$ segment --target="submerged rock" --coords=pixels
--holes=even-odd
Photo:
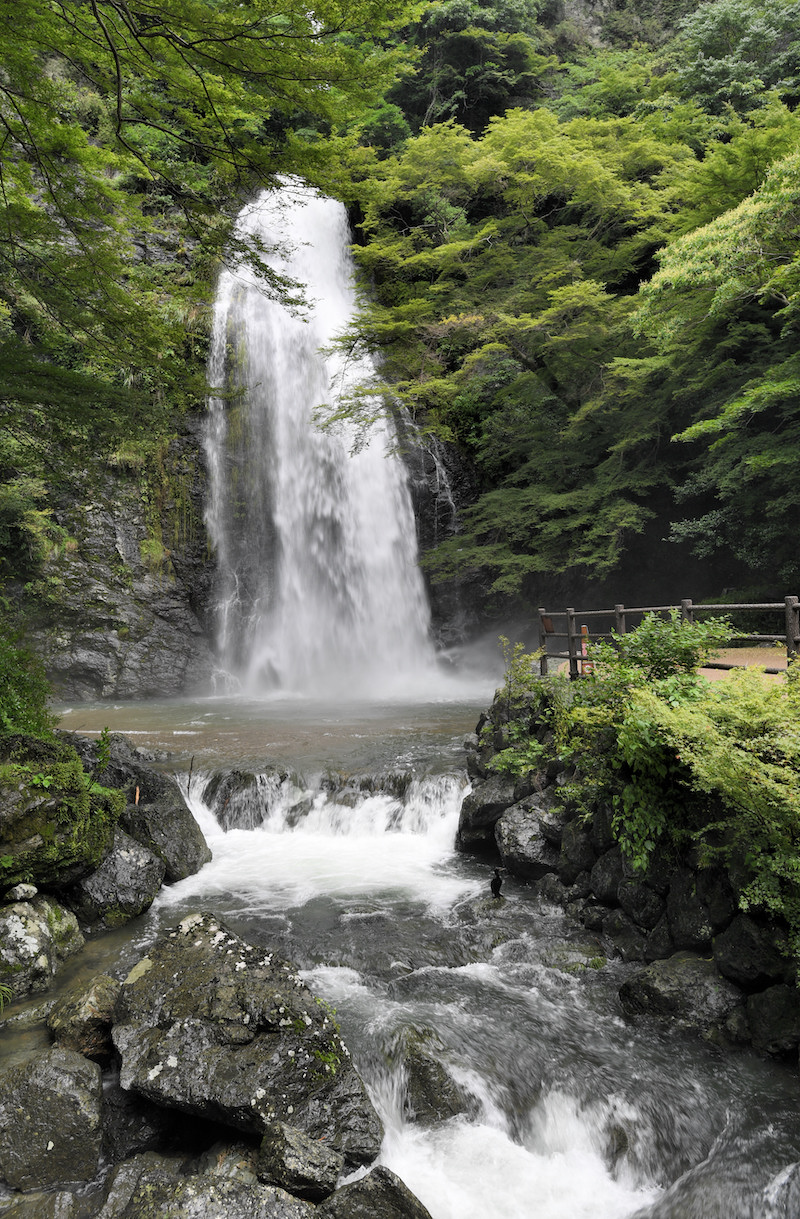
[[[340,1151],[349,1165],[364,1164],[377,1157],[383,1130],[327,1007],[313,996],[289,964],[236,936],[209,913],[189,916],[176,929],[161,938],[124,981],[112,1037],[122,1060],[120,1084],[155,1102],[246,1131],[264,1133],[275,1121],[295,1126]]]
[[[0,1178],[14,1189],[45,1189],[52,1185],[91,1180],[97,1175],[101,1146],[102,1088],[100,1067],[72,1051],[58,1046],[26,1063],[9,1068],[0,1078]]]

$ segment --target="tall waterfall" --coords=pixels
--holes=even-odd
[[[417,563],[415,525],[404,466],[393,450],[395,438],[388,422],[374,424],[367,443],[351,456],[355,435],[348,425],[321,432],[312,419],[319,406],[335,403],[335,393],[371,377],[375,369],[320,352],[346,325],[356,307],[345,208],[292,183],[282,190],[264,193],[239,216],[240,233],[262,241],[275,272],[304,284],[310,308],[300,317],[269,298],[251,271],[242,268],[222,273],[216,299],[210,367],[211,385],[226,390],[209,403],[207,442],[210,483],[207,523],[218,558],[218,652],[221,671],[247,689],[320,694],[385,695],[399,692],[432,666],[428,605]]]

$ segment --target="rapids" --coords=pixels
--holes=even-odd
[[[625,1020],[616,993],[632,965],[604,958],[600,942],[553,907],[540,904],[529,887],[506,877],[501,904],[489,898],[489,864],[453,851],[460,801],[466,788],[461,738],[472,730],[480,701],[347,708],[279,701],[202,700],[198,702],[75,708],[61,723],[97,732],[104,723],[151,747],[176,749],[172,763],[215,856],[200,873],[163,891],[150,913],[135,926],[130,959],[157,933],[192,909],[212,908],[241,933],[288,956],[301,967],[309,984],[331,1003],[387,1129],[380,1160],[401,1175],[437,1219],[788,1219],[792,1166],[800,1157],[800,1113],[796,1068],[761,1060],[750,1052],[724,1051],[656,1022]],[[431,1032],[441,1063],[472,1099],[468,1113],[425,1129],[413,1121],[404,1102],[405,1065],[402,1047],[410,1028]],[[202,798],[207,776],[220,766],[256,767],[260,748],[261,768],[279,763],[290,776],[272,791],[262,824],[223,832]],[[413,776],[397,796],[398,772]]]

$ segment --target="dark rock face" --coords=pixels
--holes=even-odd
[[[16,1189],[42,1189],[58,1183],[89,1181],[97,1175],[101,1145],[102,1084],[100,1067],[72,1051],[56,1047],[20,1066],[12,1066],[0,1078],[0,1178]]]
[[[634,921],[639,926],[648,930],[654,928],[665,912],[665,901],[648,885],[641,880],[631,879],[624,879],[618,886],[617,896],[621,907]]]
[[[402,1050],[406,1081],[405,1109],[408,1116],[421,1125],[431,1125],[465,1112],[471,1107],[469,1099],[445,1068],[440,1059],[442,1044],[434,1031],[410,1029],[403,1039]]]
[[[258,774],[235,769],[214,774],[203,789],[203,801],[213,812],[222,829],[227,831],[233,828],[252,829],[261,825],[269,814],[284,783],[290,778],[289,772],[278,768],[268,768]]]
[[[267,1129],[260,1148],[256,1169],[259,1180],[281,1187],[296,1196],[315,1202],[321,1201],[333,1192],[344,1165],[343,1156],[320,1141],[311,1138],[296,1127],[276,1123]]]
[[[465,851],[487,849],[494,847],[494,826],[506,809],[515,803],[514,782],[494,775],[485,781],[464,799],[461,809],[456,843],[458,848]]]
[[[111,929],[124,924],[148,909],[160,889],[165,873],[165,862],[147,848],[136,842],[121,830],[116,829],[112,847],[98,869],[65,892],[65,897],[83,924],[95,928]]]
[[[62,697],[146,697],[174,694],[207,683],[214,664],[207,629],[213,570],[203,519],[205,472],[203,452],[203,418],[201,414],[184,418],[184,433],[173,440],[164,458],[164,486],[160,489],[161,511],[155,531],[138,473],[121,464],[114,470],[103,462],[76,475],[73,492],[55,505],[54,518],[77,543],[49,561],[47,576],[59,582],[59,598],[50,610],[50,622],[37,641],[37,649],[46,659],[53,686]]]
[[[392,1171],[380,1165],[358,1181],[341,1187],[316,1210],[320,1219],[431,1219],[430,1213]]]
[[[178,928],[157,942],[124,983],[112,1036],[122,1061],[120,1085],[160,1104],[247,1131],[262,1133],[275,1122],[296,1126],[315,1139],[323,1137],[354,1166],[376,1158],[382,1137],[381,1125],[331,1018],[287,964],[237,937],[209,913],[185,918]]]
[[[667,915],[672,938],[676,947],[694,950],[701,950],[710,947],[714,929],[708,909],[698,893],[697,876],[688,869],[680,869],[672,878],[667,899]]]
[[[737,914],[727,929],[714,938],[713,947],[714,961],[721,973],[745,989],[755,991],[782,980],[788,969],[787,955],[780,951],[780,946],[773,931],[746,914]]]
[[[564,827],[558,870],[562,882],[568,885],[574,884],[581,872],[590,872],[596,860],[596,855],[590,833],[582,827],[578,821],[570,821]]]
[[[546,837],[539,816],[526,800],[519,804],[512,806],[501,815],[495,826],[495,838],[502,862],[513,874],[523,879],[536,880],[556,869],[559,859],[559,852]]]
[[[685,1027],[703,1031],[722,1027],[737,1007],[741,1007],[743,998],[738,988],[722,977],[712,962],[687,953],[679,953],[664,961],[658,961],[641,970],[623,984],[619,993],[624,1008],[630,1014],[644,1014],[669,1018]]]
[[[120,992],[120,983],[107,975],[98,975],[87,986],[79,985],[72,988],[60,997],[48,1015],[47,1025],[56,1043],[100,1063],[107,1062],[112,1054],[111,1029],[114,1008]]]
[[[791,1054],[796,1055],[800,1039],[800,993],[796,987],[778,984],[747,998],[747,1018],[754,1048],[775,1055],[785,1056]]]
[[[47,990],[56,972],[65,959],[79,951],[85,943],[75,915],[53,899],[37,896],[33,900],[17,902],[0,907],[0,981],[11,987],[13,994],[18,997]]]
[[[617,904],[618,889],[624,878],[624,867],[621,852],[619,846],[614,846],[603,854],[594,864],[590,874],[592,889],[599,901],[611,906]]]

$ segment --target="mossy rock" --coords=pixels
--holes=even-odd
[[[124,801],[122,793],[101,788],[87,775],[75,750],[65,743],[15,735],[0,736],[0,894],[24,880],[47,887],[69,884],[96,867],[109,847]]]

